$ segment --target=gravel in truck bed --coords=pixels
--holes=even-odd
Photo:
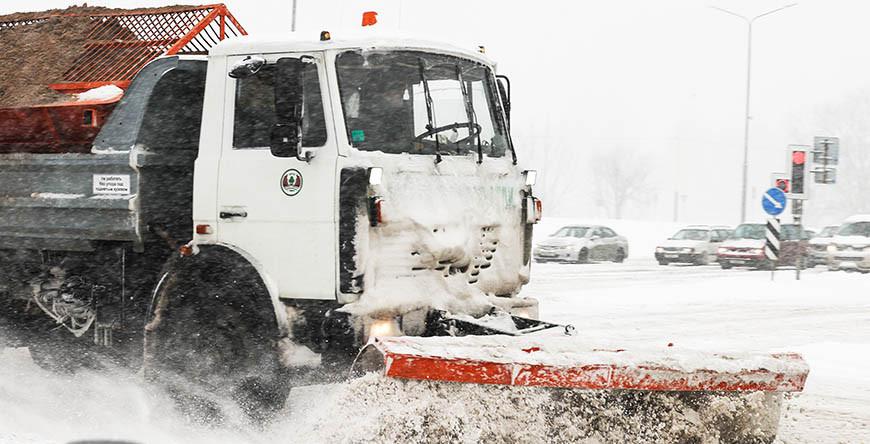
[[[64,74],[84,51],[84,47],[92,21],[86,14],[127,13],[151,13],[167,11],[178,6],[163,8],[148,8],[127,10],[96,7],[73,7],[62,10],[53,10],[25,13],[18,13],[0,16],[0,23],[24,20],[52,15],[59,15],[38,23],[4,28],[0,28],[0,107],[17,107],[37,105],[69,100],[69,96],[55,91],[48,87],[49,84],[61,82]]]

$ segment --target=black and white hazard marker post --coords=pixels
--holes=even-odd
[[[774,275],[777,263],[779,259],[780,251],[780,237],[781,229],[779,219],[771,216],[767,221],[766,228],[766,233],[764,251],[766,257],[771,263],[771,280],[774,280]]]
[[[766,258],[771,264],[771,280],[773,280],[775,271],[780,255],[780,237],[781,229],[779,219],[775,217],[784,212],[787,205],[787,198],[785,193],[780,188],[774,187],[767,190],[762,197],[762,208],[767,214],[771,216],[768,220],[766,226],[766,233],[764,251]]]

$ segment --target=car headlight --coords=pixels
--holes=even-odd
[[[728,253],[729,249],[724,247],[720,247],[717,249],[717,253],[719,254],[723,254]]]
[[[664,248],[662,247],[656,247],[655,252],[658,253],[662,253],[664,252]]]
[[[834,244],[830,244],[832,245],[828,245],[827,250],[830,253],[835,253],[837,250],[837,246]]]
[[[759,255],[763,253],[763,249],[758,248],[760,249],[755,249],[751,250],[751,253],[755,255]]]
[[[870,245],[868,245],[864,247],[863,250],[864,251],[870,251]]]
[[[681,248],[681,253],[687,254],[695,252],[693,248],[683,248],[682,250]]]

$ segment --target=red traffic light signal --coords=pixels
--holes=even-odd
[[[785,193],[789,193],[790,191],[790,183],[789,179],[776,179],[775,183],[775,187],[779,189]]]
[[[796,150],[792,152],[792,163],[796,165],[803,165],[805,162],[806,156],[806,152],[804,151],[798,151]]]

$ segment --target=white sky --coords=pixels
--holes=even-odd
[[[750,16],[787,4],[789,0],[605,0],[545,1],[441,0],[417,1],[381,0],[298,0],[298,31],[316,36],[323,28],[335,33],[359,27],[362,10],[379,11],[379,26],[386,33],[449,41],[471,47],[486,45],[489,55],[499,63],[499,71],[510,76],[513,84],[513,132],[520,159],[541,171],[546,209],[565,215],[597,217],[602,215],[594,205],[593,184],[588,180],[592,157],[603,151],[622,149],[628,158],[648,157],[652,178],[648,203],[626,210],[626,217],[671,219],[674,191],[684,194],[681,221],[738,223],[742,155],[746,57],[746,26],[741,20],[709,8],[712,4]],[[850,94],[864,93],[870,83],[870,56],[865,46],[870,39],[870,2],[863,0],[797,0],[800,5],[756,21],[753,50],[752,129],[750,139],[750,219],[761,219],[760,193],[769,186],[771,172],[785,170],[785,147],[791,143],[811,144],[811,138],[795,140],[795,135],[828,135],[823,128],[796,128],[797,122],[811,122],[820,105]],[[250,34],[290,32],[290,0],[224,0]],[[65,7],[75,2],[59,0],[3,0],[0,13]],[[176,3],[171,1],[122,0],[88,2],[113,7],[155,6]],[[574,188],[573,200],[548,201],[546,195],[563,187]]]

